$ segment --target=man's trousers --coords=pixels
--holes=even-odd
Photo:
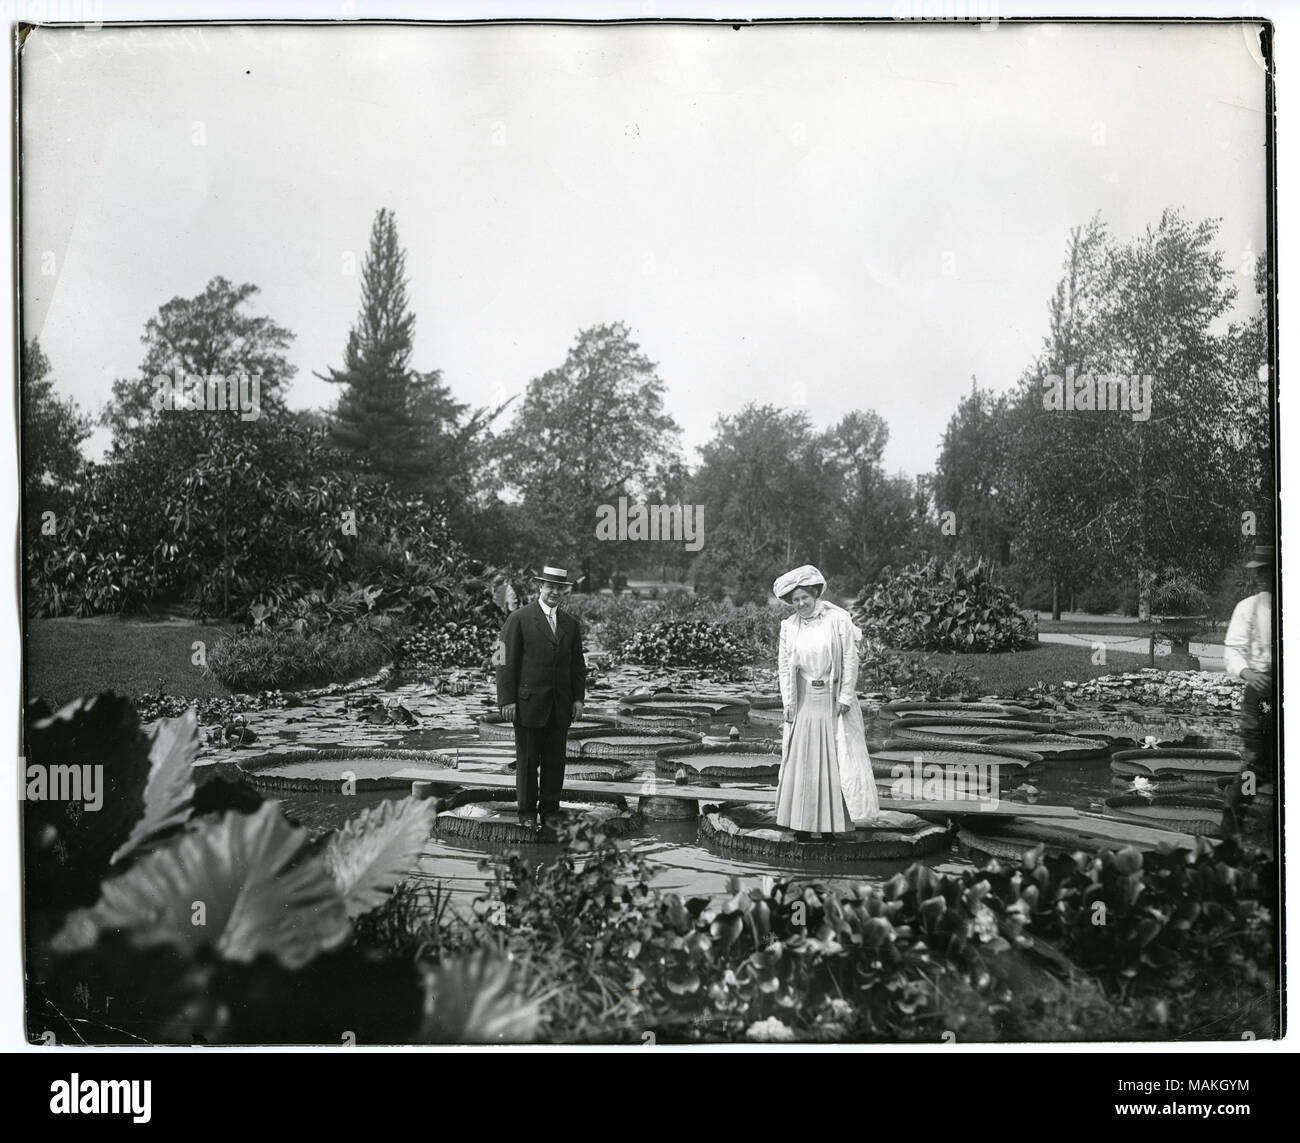
[[[1276,769],[1276,710],[1273,688],[1248,684],[1243,695],[1240,723],[1240,731],[1243,742],[1241,766],[1238,773],[1228,785],[1225,793],[1222,835],[1226,837],[1235,835],[1240,830],[1242,813],[1253,801],[1259,785],[1274,781]]]
[[[544,820],[558,815],[564,782],[568,723],[560,721],[557,709],[553,708],[545,726],[540,728],[520,726],[517,722],[514,727],[516,754],[516,779],[518,812],[521,817],[530,817],[539,812]]]

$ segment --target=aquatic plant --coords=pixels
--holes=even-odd
[[[130,703],[108,693],[77,701],[52,714],[39,704],[29,709],[24,746],[36,776],[46,767],[102,767],[103,805],[90,809],[73,800],[23,800],[29,1035],[34,1039],[93,1043],[190,1042],[500,1042],[534,1037],[540,997],[527,993],[515,967],[487,947],[430,961],[386,953],[356,939],[353,924],[380,906],[411,871],[432,825],[433,802],[407,799],[368,809],[317,845],[285,818],[277,802],[244,799],[227,789],[214,799],[196,785],[193,765],[199,744],[194,712],[143,731]]]

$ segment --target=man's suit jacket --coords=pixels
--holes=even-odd
[[[533,602],[511,613],[504,626],[496,652],[496,678],[498,707],[516,704],[515,723],[527,727],[545,726],[553,708],[560,723],[566,727],[572,722],[572,703],[585,701],[586,672],[581,627],[576,618],[557,608],[557,626],[554,635],[540,603]]]

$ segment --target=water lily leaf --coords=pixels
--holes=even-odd
[[[325,864],[345,898],[348,915],[352,919],[381,905],[395,885],[410,875],[432,827],[435,806],[431,799],[406,798],[400,801],[384,801],[363,811],[331,836],[324,853]]]
[[[917,909],[927,930],[933,930],[947,910],[946,900],[941,896],[934,896],[921,902]]]
[[[683,995],[697,992],[700,986],[700,978],[694,970],[688,967],[671,969],[665,976],[665,982],[669,990],[675,994]]]
[[[733,913],[724,915],[715,919],[709,926],[710,935],[714,938],[723,941],[725,945],[737,939],[743,930],[743,919],[740,914]]]
[[[197,713],[195,707],[189,707],[181,717],[160,719],[155,726],[149,744],[149,775],[144,788],[144,815],[136,821],[127,840],[112,854],[111,862],[116,863],[151,839],[176,826],[183,824],[189,817],[195,790],[193,765],[199,746]]]
[[[696,932],[687,937],[684,943],[688,953],[696,953],[706,956],[710,955],[713,941],[710,936],[702,932]]]
[[[871,917],[863,928],[863,943],[869,947],[875,948],[894,938],[894,930],[889,921],[881,917]]]
[[[916,862],[905,871],[905,876],[909,884],[915,891],[918,898],[927,898],[933,896],[938,884],[938,877],[929,866]]]
[[[252,815],[230,813],[205,829],[185,834],[169,846],[144,855],[124,873],[103,883],[100,898],[93,908],[73,911],[52,944],[56,951],[69,952],[94,946],[101,931],[125,930],[138,949],[171,943],[193,953],[203,946],[212,946],[222,958],[247,963],[268,952],[287,968],[301,967],[321,951],[339,945],[350,933],[344,900],[323,862],[307,854],[307,833],[285,821],[276,802],[266,802]]]
[[[1143,948],[1151,942],[1162,930],[1162,924],[1153,918],[1148,917],[1143,919],[1137,924],[1136,933],[1139,948]]]

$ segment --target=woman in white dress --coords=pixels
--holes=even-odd
[[[861,632],[844,609],[820,598],[826,582],[817,568],[807,564],[776,579],[773,593],[796,610],[781,624],[778,667],[784,714],[782,760],[776,798],[776,824],[793,830],[798,841],[809,841],[814,832],[833,842],[834,834],[852,831],[857,823],[868,823],[879,813],[879,802],[866,745],[864,724],[856,693]]]

